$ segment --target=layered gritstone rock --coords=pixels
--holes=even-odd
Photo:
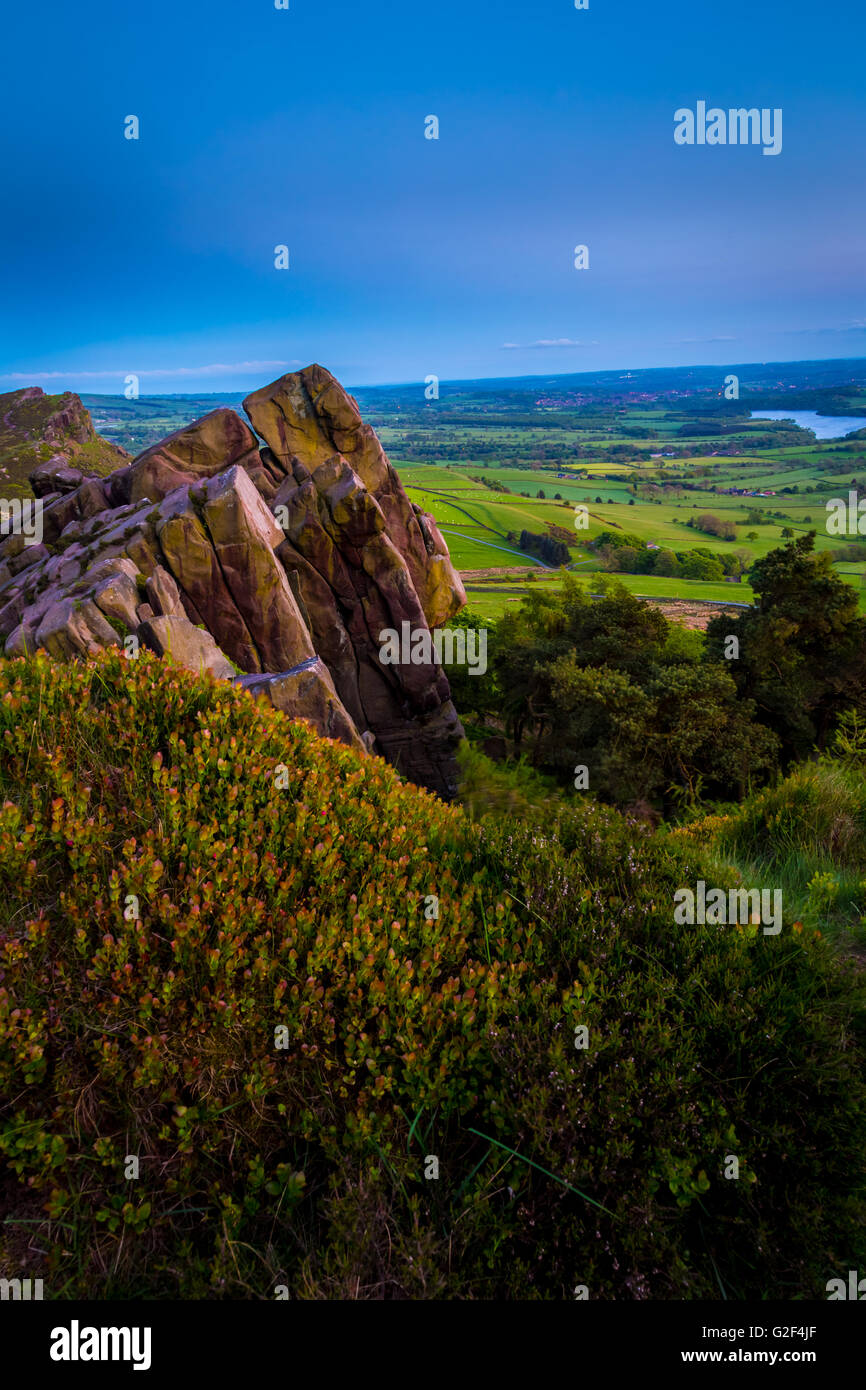
[[[9,657],[43,647],[59,659],[73,659],[116,644],[134,652],[129,636],[169,661],[234,682],[296,717],[308,719],[323,735],[382,754],[409,778],[447,797],[456,789],[455,751],[462,734],[445,674],[434,664],[383,665],[379,658],[383,631],[409,622],[413,630],[444,626],[465,602],[465,593],[434,520],[409,501],[373,430],[363,422],[356,403],[324,368],[313,366],[264,387],[244,401],[252,429],[233,411],[221,407],[104,477],[85,476],[59,459],[41,462],[31,481],[44,509],[42,543],[27,546],[20,534],[0,540],[0,638]]]
[[[323,367],[313,365],[299,373],[291,374],[247,397],[243,405],[257,433],[267,442],[271,464],[287,475],[296,460],[311,474],[335,455],[339,455],[380,507],[390,539],[402,557],[431,628],[442,625],[467,602],[465,592],[433,518],[411,504],[372,427],[363,422],[356,402]]]

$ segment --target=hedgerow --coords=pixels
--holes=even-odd
[[[382,760],[359,756],[230,686],[162,665],[147,653],[130,663],[116,653],[74,666],[56,666],[42,655],[0,664],[0,1097],[0,1192],[4,1209],[3,1272],[41,1274],[49,1297],[128,1297],[573,1298],[576,1285],[601,1298],[822,1296],[825,1280],[865,1259],[861,1162],[866,1126],[860,977],[817,934],[673,925],[672,892],[703,873],[699,847],[656,836],[595,803],[475,822],[404,782]],[[739,1180],[723,1177],[728,1155],[739,1157]]]

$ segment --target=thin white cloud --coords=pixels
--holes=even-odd
[[[690,337],[672,341],[677,344],[704,344],[734,342],[739,340],[736,337],[727,335],[704,337]]]
[[[843,335],[855,333],[863,333],[866,329],[866,319],[856,319],[843,326],[797,329],[770,330],[775,334],[783,336],[823,335]]]
[[[29,382],[60,379],[124,379],[126,375],[133,374],[140,378],[151,377],[199,377],[213,375],[265,371],[304,365],[300,359],[289,361],[249,361],[231,364],[218,363],[205,365],[142,369],[133,373],[131,368],[123,369],[82,370],[76,369],[45,371],[0,373],[0,380]]]
[[[510,350],[573,348],[586,348],[599,345],[596,340],[587,342],[565,338],[548,340],[538,340],[527,344],[509,343],[502,344],[502,349]]]

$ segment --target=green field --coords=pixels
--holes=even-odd
[[[461,538],[505,545],[507,533],[525,529],[543,534],[551,524],[566,529],[578,539],[592,538],[607,529],[622,529],[663,548],[679,550],[701,547],[721,553],[732,547],[747,549],[756,559],[783,543],[782,531],[786,526],[798,532],[816,529],[816,548],[833,550],[852,541],[828,535],[822,525],[826,514],[823,504],[807,498],[783,498],[785,517],[746,522],[746,515],[752,503],[765,513],[777,499],[747,499],[699,494],[700,500],[660,502],[596,502],[585,486],[575,490],[575,501],[585,502],[589,510],[589,528],[576,532],[572,506],[564,507],[562,503],[495,494],[474,486],[465,474],[451,473],[451,487],[434,490],[418,486],[409,480],[418,474],[417,468],[401,474],[411,500],[433,515],[439,524],[450,529],[448,544],[458,568],[476,568],[475,560],[465,560]],[[738,525],[737,541],[729,542],[687,526],[690,517],[707,510]],[[845,573],[866,572],[866,543],[861,564],[844,563]],[[586,558],[578,545],[573,545],[573,559]],[[501,563],[490,558],[490,565]]]
[[[749,604],[754,594],[746,583],[732,584],[665,578],[654,576],[616,575],[615,579],[631,592],[639,596],[657,600],[676,599],[716,603]],[[466,582],[468,607],[484,617],[499,617],[529,592],[558,592],[562,586],[558,579],[550,579],[534,584],[516,581],[512,583],[503,580]],[[578,570],[575,575],[589,593],[599,593],[598,572],[585,575]]]
[[[595,417],[591,429],[507,428],[496,425],[389,431],[393,460],[412,501],[435,516],[459,570],[480,570],[518,563],[519,533],[568,535],[571,562],[585,576],[604,566],[586,545],[605,530],[628,532],[652,548],[682,552],[700,548],[720,555],[739,551],[749,564],[785,543],[784,529],[798,535],[814,529],[816,550],[840,551],[853,545],[862,555],[837,561],[837,571],[857,589],[861,608],[866,607],[866,537],[829,535],[826,526],[828,499],[846,496],[859,468],[866,492],[866,441],[816,441],[801,432],[803,443],[791,444],[786,430],[757,434],[758,423],[702,441],[687,457],[679,436],[688,405],[680,411],[635,405],[607,421]],[[649,596],[721,601],[749,601],[749,585],[649,575],[618,575],[629,589]],[[736,540],[726,540],[688,525],[689,520],[706,511],[736,526]],[[426,463],[401,458],[401,445],[410,439],[418,450],[426,440],[432,453],[450,454],[452,461]],[[486,593],[476,605],[483,612],[502,612],[515,595]],[[574,529],[574,506],[583,503],[589,511],[589,527]],[[630,438],[626,429],[652,430],[652,440]],[[680,449],[678,458],[650,458],[651,453]],[[730,495],[733,487],[765,496]],[[523,554],[523,564],[539,563],[533,555]],[[629,461],[608,455],[629,450]],[[452,459],[465,448],[465,459]],[[385,440],[389,427],[379,426]]]

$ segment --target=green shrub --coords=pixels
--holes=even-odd
[[[401,781],[381,760],[360,757],[229,686],[162,665],[147,652],[131,663],[112,652],[89,664],[58,667],[42,655],[0,665],[3,802],[0,823],[0,1180],[6,1219],[0,1263],[19,1271],[39,1255],[49,1297],[272,1298],[279,1284],[298,1297],[570,1298],[577,1282],[600,1298],[822,1296],[826,1279],[866,1259],[860,1174],[866,1116],[861,986],[820,938],[805,932],[764,939],[752,929],[673,926],[672,892],[705,872],[692,843],[656,836],[588,801],[572,809],[523,806],[524,820],[484,817],[479,824]],[[740,1156],[740,1181],[722,1178],[727,1153]],[[128,1154],[140,1158],[140,1178],[125,1177]],[[578,1028],[588,1028],[588,1049],[574,1047]]]

